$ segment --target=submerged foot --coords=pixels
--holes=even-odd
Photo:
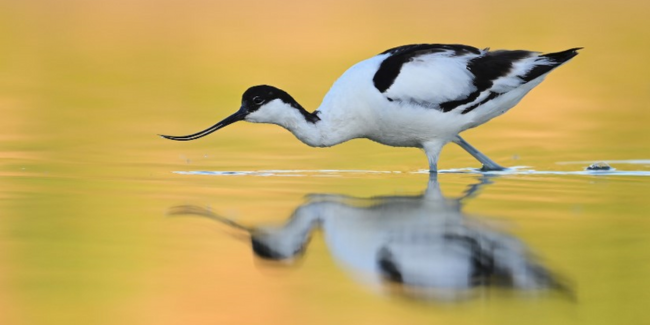
[[[479,170],[482,172],[499,171],[503,171],[508,169],[506,168],[496,164],[492,165],[486,165],[484,164]]]

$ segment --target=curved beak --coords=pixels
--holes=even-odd
[[[243,105],[237,112],[205,130],[193,134],[182,136],[178,136],[160,135],[161,137],[172,140],[179,141],[188,141],[197,139],[203,137],[220,129],[235,122],[243,120],[247,116],[247,111]]]

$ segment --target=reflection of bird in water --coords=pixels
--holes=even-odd
[[[498,51],[480,50],[470,46],[446,44],[414,44],[389,49],[348,69],[333,85],[318,109],[311,114],[286,92],[275,87],[264,85],[251,87],[243,93],[240,110],[204,131],[184,136],[161,135],[165,138],[178,141],[195,140],[238,121],[275,124],[286,128],[305,144],[315,147],[328,147],[356,138],[366,138],[388,146],[422,148],[427,155],[430,171],[435,174],[440,153],[444,145],[453,141],[482,163],[484,170],[502,170],[503,168],[473,147],[458,135],[462,132],[480,125],[506,112],[518,103],[528,92],[541,83],[548,74],[577,55],[577,48],[546,54],[524,50]]]
[[[481,186],[490,183],[485,177],[479,184],[472,185],[461,198],[449,199],[442,196],[436,178],[432,177],[425,192],[416,196],[382,196],[365,199],[338,195],[321,194],[309,195],[307,202],[297,208],[286,224],[274,226],[246,227],[203,208],[194,206],[179,206],[171,209],[170,214],[176,215],[185,214],[202,215],[249,233],[255,255],[264,259],[291,262],[302,255],[306,250],[310,235],[316,228],[322,229],[329,249],[336,260],[359,276],[360,281],[370,284],[397,284],[407,295],[422,298],[453,299],[466,295],[472,287],[498,285],[525,290],[549,288],[565,289],[546,268],[533,259],[525,244],[509,234],[485,226],[461,212],[462,202],[475,195]]]

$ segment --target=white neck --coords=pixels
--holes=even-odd
[[[299,140],[308,145],[314,147],[329,147],[348,140],[354,137],[337,131],[325,114],[316,113],[318,118],[312,117],[308,117],[304,114],[310,114],[297,108],[276,99],[260,108],[246,117],[246,121],[257,123],[266,123],[279,125],[293,133]]]

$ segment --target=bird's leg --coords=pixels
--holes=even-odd
[[[481,171],[501,171],[506,169],[495,162],[479,151],[459,136],[455,136],[457,137],[452,141],[457,144],[484,165],[482,166]]]
[[[429,172],[432,174],[436,174],[438,170],[437,168],[437,164],[442,147],[447,143],[443,142],[435,141],[437,142],[430,142],[423,144],[422,148],[423,148],[427,157],[429,164]]]

